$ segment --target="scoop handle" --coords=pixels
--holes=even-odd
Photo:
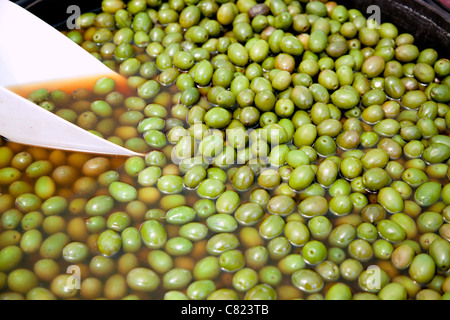
[[[142,156],[141,154],[131,151],[99,137],[43,109],[17,94],[19,92],[31,88],[33,84],[40,85],[47,83],[57,84],[58,88],[70,83],[70,79],[92,79],[100,75],[109,76],[119,82],[126,82],[125,78],[114,72],[60,32],[21,7],[8,0],[0,0],[0,135],[12,141],[23,144],[70,151],[109,155],[132,156]],[[83,82],[85,86],[89,83]]]
[[[90,76],[103,75],[114,72],[105,65],[59,31],[54,28],[28,11],[8,0],[0,0],[0,85],[5,87],[29,84],[39,82],[47,82],[62,79],[84,78]]]
[[[128,156],[143,156],[143,155],[124,148],[97,136],[75,125],[40,107],[3,87],[0,87],[0,135],[16,143],[60,150],[98,154]]]

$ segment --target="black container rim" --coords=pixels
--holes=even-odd
[[[390,22],[397,26],[401,33],[411,33],[416,38],[416,43],[420,49],[433,48],[443,57],[446,57],[450,51],[450,11],[438,0],[334,0],[339,4],[345,5],[349,9],[353,8],[361,11],[367,17],[371,16],[367,9],[374,5],[379,7],[382,22]],[[89,12],[99,12],[101,9],[101,0],[96,1],[90,0],[10,0],[20,5],[56,28],[62,30],[66,29],[66,24],[71,15],[68,11],[69,6],[75,5],[79,7],[82,13]]]

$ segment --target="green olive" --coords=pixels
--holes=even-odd
[[[158,249],[164,247],[167,241],[167,233],[164,226],[159,222],[155,220],[148,220],[142,224],[141,229],[141,233],[142,239],[145,245],[149,248],[154,249]]]
[[[305,217],[310,218],[312,217],[325,215],[328,211],[329,206],[326,198],[322,196],[310,196],[312,197],[308,197],[301,202],[298,207],[299,213]]]
[[[430,206],[438,201],[440,197],[442,189],[442,185],[440,183],[429,181],[431,182],[426,182],[420,185],[416,190],[414,196],[415,201],[421,206],[426,207]]]
[[[18,266],[22,259],[23,255],[21,248],[17,246],[12,245],[4,248],[0,250],[0,270],[3,272],[8,272],[14,269]]]
[[[129,287],[136,291],[145,292],[151,292],[157,289],[161,281],[158,275],[153,271],[149,269],[145,268],[134,268],[127,274],[126,281]]]
[[[434,277],[435,273],[436,266],[433,258],[426,254],[422,254],[416,255],[412,262],[409,269],[409,273],[412,279],[417,282],[422,284],[427,283]]]
[[[137,197],[137,192],[135,188],[128,184],[120,182],[113,182],[109,187],[109,191],[112,197],[116,200],[120,202],[130,202],[136,199]]]
[[[295,190],[302,190],[307,188],[313,182],[315,177],[315,173],[313,170],[310,165],[300,165],[293,171],[289,179],[289,186]]]

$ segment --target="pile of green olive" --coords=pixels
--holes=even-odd
[[[450,298],[450,61],[431,48],[420,50],[411,34],[401,33],[391,22],[378,25],[358,11],[333,2],[298,0],[168,0],[104,0],[101,12],[82,14],[77,21],[79,29],[63,31],[72,40],[126,78],[130,92],[120,92],[112,79],[100,78],[91,90],[36,90],[27,97],[36,104],[108,140],[146,155],[144,157],[113,158],[29,147],[0,140],[0,299],[130,299],[251,300],[326,299],[437,300]]]

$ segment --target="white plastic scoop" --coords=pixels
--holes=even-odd
[[[126,87],[126,79],[114,72],[63,34],[21,7],[7,0],[0,0],[0,135],[14,142],[29,145],[69,151],[109,155],[132,156],[142,156],[141,154],[131,151],[99,137],[81,128],[38,106],[22,97],[24,90],[43,88],[51,90],[58,89],[63,89],[70,84],[73,90],[73,80],[77,80],[77,88],[85,88],[92,89],[95,81],[103,77],[108,77],[114,79],[118,86]]]

